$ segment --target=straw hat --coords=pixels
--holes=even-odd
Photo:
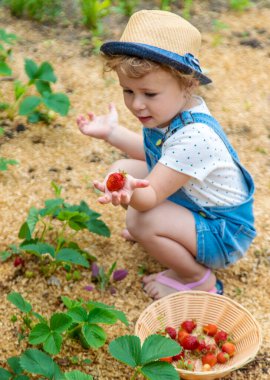
[[[122,36],[119,41],[112,41],[104,43],[101,47],[101,51],[107,55],[125,55],[148,59],[163,64],[170,66],[186,74],[190,74],[194,72],[197,79],[203,84],[207,84],[212,81],[202,73],[199,62],[197,58],[201,44],[201,36],[199,31],[187,21],[178,15],[170,12],[157,10],[142,10],[135,13],[131,16]]]

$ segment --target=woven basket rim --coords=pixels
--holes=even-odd
[[[139,325],[145,313],[146,313],[157,305],[161,303],[167,303],[171,298],[175,298],[189,296],[195,297],[197,296],[201,297],[202,296],[212,298],[216,298],[220,300],[221,296],[224,302],[233,305],[241,310],[246,313],[253,322],[256,327],[258,335],[258,343],[255,350],[253,354],[241,360],[237,363],[227,367],[225,369],[205,371],[196,371],[192,372],[192,375],[196,376],[196,375],[200,376],[213,374],[218,375],[228,374],[228,373],[240,368],[254,359],[258,352],[262,344],[262,330],[260,325],[251,313],[243,306],[229,297],[203,291],[195,291],[185,291],[181,292],[173,293],[158,300],[153,302],[144,309],[137,320],[135,326],[135,335],[139,335],[138,334]],[[183,369],[176,368],[177,372],[185,374],[191,374],[191,372]]]

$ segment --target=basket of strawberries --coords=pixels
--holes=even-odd
[[[161,334],[178,342],[181,347],[180,353],[173,357],[166,357],[160,360],[169,362],[175,367],[182,379],[195,380],[207,380],[218,379],[243,366],[254,359],[260,347],[262,340],[260,326],[248,310],[236,302],[227,297],[202,291],[186,291],[172,294],[153,303],[142,312],[135,326],[135,333],[143,342],[150,334]]]

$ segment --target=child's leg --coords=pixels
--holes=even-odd
[[[206,275],[207,268],[196,262],[196,236],[195,221],[192,213],[185,208],[168,201],[167,200],[153,209],[145,212],[139,212],[131,208],[128,209],[127,216],[127,227],[132,236],[144,247],[149,254],[170,270],[166,272],[166,276],[174,279],[183,284],[187,284],[199,281]],[[152,275],[144,278],[145,289],[151,297],[157,299],[169,294],[178,291],[156,281],[156,275]],[[214,288],[216,281],[215,275],[211,273],[209,277],[200,285],[193,289],[209,291]]]

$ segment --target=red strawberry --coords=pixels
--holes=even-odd
[[[165,332],[170,336],[170,338],[175,340],[177,335],[177,334],[176,330],[172,327],[169,327],[169,326],[165,328]]]
[[[215,354],[211,353],[208,353],[202,357],[202,361],[203,365],[209,364],[212,368],[217,362],[217,356]]]
[[[23,266],[25,265],[23,264],[25,264],[23,259],[21,257],[17,257],[15,258],[13,263],[14,267]]]
[[[187,336],[189,336],[189,332],[188,334],[185,330],[179,330],[178,335],[178,341],[182,346],[183,339]]]
[[[207,334],[209,336],[214,336],[217,332],[218,329],[216,325],[214,324],[207,324],[209,325],[204,325],[203,328],[203,332]]]
[[[217,345],[213,343],[214,344],[208,344],[206,347],[207,351],[211,353],[216,353],[217,349]]]
[[[228,353],[224,352],[219,352],[217,356],[217,359],[218,363],[223,364],[227,362],[228,361],[230,357]]]
[[[216,343],[219,345],[223,344],[227,339],[228,338],[228,334],[226,332],[222,331],[218,331],[214,337]]]
[[[165,362],[172,363],[173,359],[172,357],[167,357],[159,359],[161,361]]]
[[[196,321],[192,320],[187,320],[183,322],[182,321],[181,328],[183,329],[189,333],[193,333],[191,332],[196,328],[197,324]]]
[[[195,350],[197,349],[199,345],[199,341],[198,341],[197,337],[196,337],[192,335],[187,335],[189,336],[184,337],[182,341],[182,347],[187,350]]]
[[[206,354],[208,351],[208,346],[204,340],[200,341],[199,340],[199,345],[197,349],[199,353],[200,352],[204,354]]]
[[[236,348],[234,344],[230,342],[227,342],[222,345],[222,351],[228,354],[230,357],[234,355],[236,350]]]
[[[123,172],[117,172],[110,174],[107,180],[106,185],[107,188],[110,192],[117,191],[121,190],[124,186],[125,182],[125,173]]]

